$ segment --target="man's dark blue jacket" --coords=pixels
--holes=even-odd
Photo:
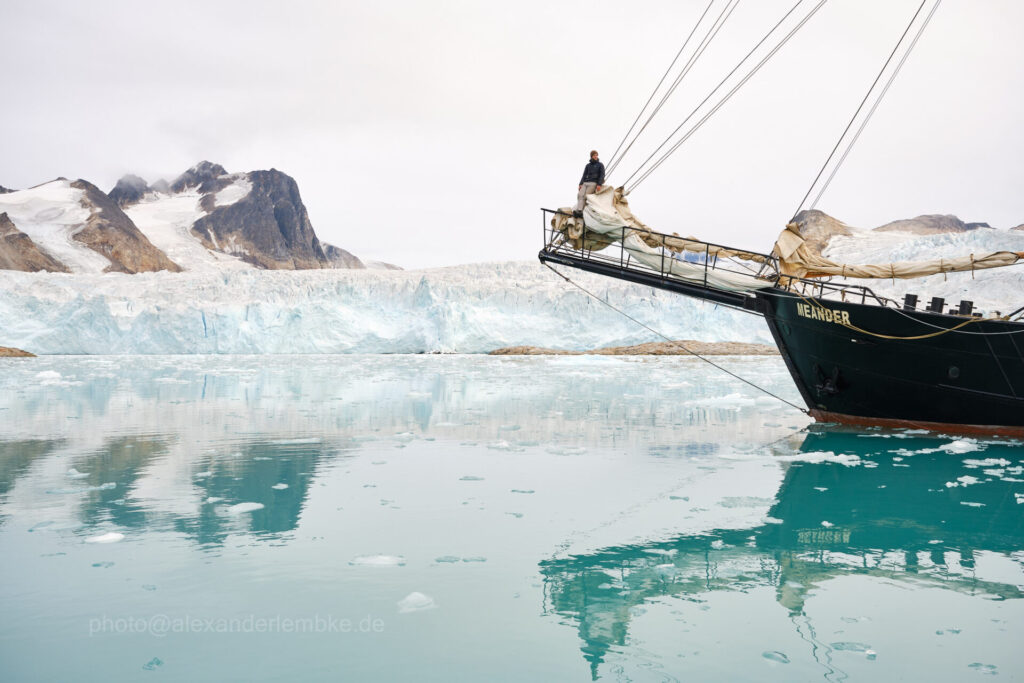
[[[591,160],[585,167],[582,178],[580,182],[581,185],[588,182],[593,182],[599,185],[603,185],[605,178],[605,168],[602,162]]]

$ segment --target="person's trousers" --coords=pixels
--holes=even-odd
[[[592,194],[596,192],[597,184],[594,182],[587,182],[582,184],[578,192],[577,199],[577,203],[575,207],[575,211],[581,211],[584,209],[586,201],[586,195]]]

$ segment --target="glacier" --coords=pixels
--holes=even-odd
[[[527,345],[576,350],[659,341],[659,337],[584,294],[535,261],[482,263],[416,271],[346,270],[277,271],[240,267],[230,258],[208,260],[183,273],[26,273],[0,270],[0,345],[17,347],[39,354],[311,354],[350,353],[485,353],[504,346]],[[566,275],[671,339],[773,343],[761,317],[641,286],[564,269]],[[826,256],[844,262],[881,262],[1006,249],[1024,251],[1024,231],[977,230],[963,233],[921,236],[904,233],[855,232],[853,236],[833,238]],[[984,311],[1006,313],[1024,304],[1024,266],[955,274],[906,281],[868,280],[860,282],[893,299],[910,290],[925,300],[942,295],[951,306],[964,297]],[[185,240],[169,229],[166,239],[184,252]],[[161,216],[170,225],[179,221]]]
[[[299,354],[334,353],[484,353],[508,345],[535,345],[561,349],[583,349],[658,341],[658,337],[579,291],[536,262],[500,262],[415,271],[338,270],[283,271],[231,270],[221,272],[70,274],[0,272],[0,344],[22,348],[38,354]],[[567,274],[601,297],[671,338],[772,343],[769,333],[760,317],[649,288],[575,272]]]

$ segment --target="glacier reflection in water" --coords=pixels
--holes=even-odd
[[[1020,674],[1019,632],[1024,584],[1024,451],[1015,443],[896,431],[854,432],[809,425],[804,417],[686,358],[393,356],[279,357],[56,357],[0,362],[0,678],[7,680],[134,680],[144,674],[181,680],[739,680],[957,680],[986,673]],[[733,358],[724,362],[790,398],[795,392],[779,359]]]

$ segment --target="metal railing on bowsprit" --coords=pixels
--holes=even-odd
[[[599,234],[584,230],[579,237],[571,238],[564,225],[559,229],[554,228],[556,216],[575,221],[571,213],[541,208],[544,245],[541,254],[544,260],[557,261],[633,281],[654,284],[657,280],[667,284],[673,282],[710,291],[716,290],[711,273],[732,273],[756,278],[771,283],[774,288],[814,299],[855,302],[900,308],[901,303],[875,293],[869,287],[823,279],[808,279],[782,275],[775,256],[652,231],[643,231],[645,248],[642,255],[626,246],[626,238],[632,233],[642,234],[630,227],[621,227],[619,234]],[[688,268],[676,267],[679,261],[694,267]],[[678,247],[684,241],[685,248]]]
[[[637,230],[623,226],[618,234],[602,235],[585,231],[579,239],[570,238],[565,230],[554,228],[554,219],[557,215],[573,220],[571,213],[542,208],[542,224],[544,240],[543,252],[551,255],[563,254],[576,260],[602,263],[626,271],[640,271],[666,279],[683,279],[692,283],[693,277],[680,278],[673,265],[680,262],[692,265],[705,271],[704,284],[707,285],[707,274],[711,272],[729,272],[772,280],[776,279],[778,271],[776,259],[769,255],[737,249],[718,244],[651,231],[645,231],[646,242],[653,253],[645,253],[646,258],[640,258],[625,245],[626,237]],[[672,243],[686,241],[686,249],[671,248]],[[737,258],[731,254],[747,254],[758,260]],[[650,246],[652,241],[659,246]]]

